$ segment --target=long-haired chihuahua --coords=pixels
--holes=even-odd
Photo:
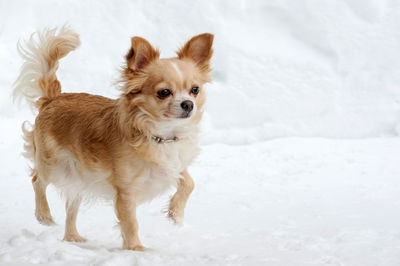
[[[64,240],[80,242],[87,241],[78,232],[76,228],[77,213],[82,199],[89,197],[98,196],[112,199],[121,229],[124,249],[137,250],[144,250],[138,236],[138,224],[136,216],[136,208],[139,204],[152,199],[174,186],[178,189],[169,202],[168,217],[177,223],[182,221],[187,200],[194,187],[194,183],[187,169],[199,152],[198,143],[198,125],[202,116],[205,99],[203,85],[211,81],[210,70],[210,59],[212,55],[213,35],[206,33],[192,37],[177,53],[177,57],[160,59],[159,52],[147,41],[140,37],[131,37],[131,46],[126,56],[126,63],[122,71],[122,93],[117,100],[84,93],[62,93],[60,84],[56,75],[60,59],[80,45],[79,36],[66,26],[59,29],[48,29],[34,34],[25,46],[17,45],[24,60],[21,72],[15,84],[14,98],[25,98],[30,105],[39,111],[34,124],[31,128],[24,122],[23,127],[25,156],[32,161],[33,165],[31,172],[36,204],[35,215],[40,223],[48,225],[54,224],[46,197],[46,187],[51,184],[58,188],[66,198],[66,220]]]

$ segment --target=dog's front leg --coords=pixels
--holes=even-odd
[[[183,220],[184,214],[184,210],[188,199],[190,195],[194,188],[194,181],[193,181],[186,168],[182,173],[183,179],[180,179],[177,191],[171,199],[170,202],[168,210],[168,217],[174,221],[174,222],[180,224]]]
[[[115,203],[115,207],[116,213],[120,223],[121,231],[123,239],[123,249],[133,250],[140,251],[144,251],[145,249],[142,245],[139,239],[138,232],[138,224],[136,216],[136,202],[132,194],[126,191],[117,190],[117,193]]]

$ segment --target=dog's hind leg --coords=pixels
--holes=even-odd
[[[76,196],[72,198],[68,198],[66,202],[66,219],[65,232],[64,239],[65,241],[74,242],[85,242],[88,240],[81,236],[80,236],[77,230],[76,225],[77,216],[80,204],[81,204],[82,199],[80,196]]]
[[[37,151],[34,139],[34,126],[30,125],[26,120],[22,125],[22,129],[25,142],[24,147],[24,151],[23,155],[33,163],[34,167],[31,173],[32,179],[32,183],[35,194],[35,215],[37,219],[41,224],[48,225],[53,225],[55,224],[52,218],[46,196],[46,188],[48,184],[45,177],[45,173],[43,170],[46,168],[41,167],[42,165],[38,159],[36,162],[35,158]]]
[[[33,171],[33,173],[32,184],[34,189],[35,195],[35,215],[37,219],[41,224],[48,225],[53,225],[55,224],[52,218],[49,207],[47,199],[46,194],[47,183],[43,182],[38,175],[37,171]]]
[[[177,191],[171,199],[169,204],[168,213],[168,218],[172,219],[174,223],[178,224],[182,223],[184,215],[184,210],[188,199],[190,195],[194,188],[194,182],[186,169],[182,173],[183,179],[180,179]]]

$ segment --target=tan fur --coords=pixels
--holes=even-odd
[[[180,180],[177,192],[175,194],[171,199],[169,206],[168,213],[168,217],[172,219],[174,222],[178,223],[182,222],[182,221],[184,214],[184,210],[188,199],[190,195],[194,188],[194,182],[189,174],[186,169],[182,174],[184,178]]]
[[[25,48],[19,43],[17,47],[21,57],[25,60],[15,84],[14,99],[17,100],[23,97],[32,105],[36,102],[36,107],[41,106],[42,101],[53,98],[61,94],[61,86],[55,74],[59,65],[58,60],[66,56],[71,51],[77,48],[80,44],[79,35],[75,33],[65,26],[57,30],[56,28],[52,29],[47,29],[32,35]],[[42,100],[38,101],[39,97]]]
[[[31,131],[24,123],[23,128],[25,143],[25,156],[33,162],[32,181],[36,197],[36,217],[42,224],[53,224],[46,196],[46,186],[53,183],[66,197],[66,227],[64,239],[68,241],[86,241],[79,234],[76,228],[76,222],[79,205],[84,197],[100,196],[114,200],[116,214],[120,222],[124,249],[144,250],[138,236],[138,223],[136,217],[136,206],[162,193],[172,186],[178,186],[177,191],[170,201],[168,215],[176,223],[183,219],[185,205],[195,184],[186,169],[198,153],[197,137],[198,133],[198,124],[201,119],[205,96],[202,85],[211,81],[209,60],[211,59],[213,34],[204,34],[195,36],[179,51],[177,58],[159,59],[159,53],[144,38],[136,37],[131,38],[131,47],[126,57],[126,66],[122,72],[122,95],[115,100],[99,96],[82,93],[61,93],[61,87],[55,74],[58,67],[58,60],[79,45],[79,36],[64,26],[59,30],[46,30],[32,37],[25,48],[20,48],[21,55],[26,61],[17,80],[14,93],[14,97],[24,96],[31,105],[40,109]],[[194,107],[188,118],[183,118],[181,104],[185,99],[194,102]],[[178,142],[159,144],[152,140],[153,135],[168,139],[178,137]],[[170,89],[173,94],[166,98],[160,98],[156,92],[164,89]],[[193,86],[201,88],[197,96],[190,92]]]

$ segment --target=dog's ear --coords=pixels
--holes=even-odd
[[[134,71],[138,71],[142,69],[146,66],[151,62],[159,58],[159,51],[153,48],[150,43],[146,40],[140,37],[131,37],[131,48],[126,56],[127,64],[128,68]]]
[[[179,59],[187,58],[193,60],[202,70],[206,71],[210,70],[209,66],[209,62],[211,57],[213,53],[212,47],[214,36],[213,34],[206,33],[195,36],[186,43],[177,53]]]

